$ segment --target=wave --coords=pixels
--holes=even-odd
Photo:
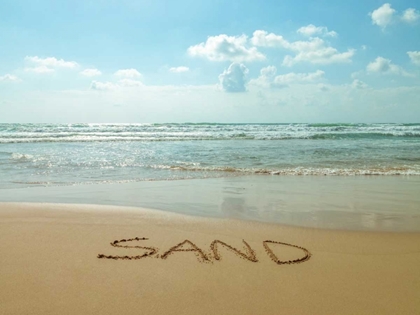
[[[1,156],[5,156],[5,157],[15,161],[28,161],[34,158],[34,156],[29,154],[23,154],[15,152],[6,152],[0,151],[0,158]]]
[[[297,140],[301,139],[312,140],[370,139],[391,138],[420,138],[420,124],[227,124],[205,123],[184,123],[180,124],[172,123],[170,124],[0,124],[0,144],[15,143],[60,142],[146,141],[191,141],[224,140]]]
[[[291,140],[295,139],[318,140],[363,139],[398,138],[420,138],[420,124],[241,124],[191,123],[175,124],[170,124],[43,124],[0,124],[0,143],[66,142],[139,141],[190,141],[223,140]]]
[[[12,181],[9,183],[20,185],[24,185],[28,187],[35,186],[67,186],[101,184],[105,184],[128,183],[146,181],[175,180],[198,179],[208,178],[231,177],[248,175],[263,176],[420,176],[420,169],[416,170],[403,167],[375,168],[373,169],[345,169],[323,168],[291,168],[279,170],[259,169],[245,169],[230,167],[190,167],[163,165],[156,165],[151,168],[164,170],[179,171],[181,172],[175,176],[167,176],[147,177],[124,179],[93,179],[82,181],[46,181],[41,180],[37,181],[18,180]]]
[[[29,161],[29,160],[33,159],[33,155],[27,154],[13,153],[11,154],[11,158],[12,160],[25,161]]]
[[[139,142],[168,141],[208,141],[251,140],[271,141],[280,140],[331,140],[354,139],[358,139],[387,138],[391,137],[400,138],[420,138],[420,134],[405,133],[403,134],[353,134],[349,135],[323,134],[313,135],[291,136],[282,136],[278,137],[274,136],[263,136],[259,137],[242,135],[238,136],[222,137],[203,137],[185,136],[147,137],[125,136],[105,136],[101,137],[93,136],[81,136],[65,137],[61,136],[55,137],[30,137],[8,138],[0,138],[0,144],[24,143],[59,142],[108,142],[135,141]]]
[[[287,176],[345,176],[368,175],[420,175],[420,169],[415,169],[408,167],[385,167],[367,168],[363,169],[359,168],[345,168],[341,169],[337,168],[326,168],[300,167],[279,169],[237,168],[228,166],[226,167],[204,167],[190,166],[168,165],[152,165],[151,168],[157,169],[178,171],[201,172],[212,172],[235,173],[239,175],[253,174]]]

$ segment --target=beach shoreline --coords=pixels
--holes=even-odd
[[[298,314],[414,314],[420,306],[417,296],[420,286],[420,272],[417,267],[420,259],[420,233],[404,233],[326,230],[230,219],[196,217],[147,209],[112,206],[57,204],[0,203],[0,211],[2,264],[0,264],[0,279],[3,285],[0,294],[0,304],[5,314],[91,314],[95,313],[154,314],[170,313],[175,314],[276,314],[280,312]],[[210,244],[216,240],[236,248],[243,256],[219,243],[220,260],[216,260]],[[135,258],[151,252],[143,248],[117,248],[121,246],[141,246],[158,249],[156,254]],[[274,241],[267,244],[282,264],[276,263],[265,250],[264,241]],[[201,259],[190,243],[180,244],[188,240],[208,256],[208,262]],[[311,253],[308,260],[293,262],[304,257],[305,253],[302,248]],[[252,255],[243,241],[247,243],[255,255],[257,262],[252,261]],[[163,260],[165,252],[182,244]],[[98,255],[121,257],[120,259],[107,259]],[[286,246],[275,242],[294,245],[300,248]],[[194,251],[176,251],[180,249],[189,249]]]
[[[146,208],[202,217],[227,218],[306,227],[345,230],[412,232],[420,232],[420,214],[418,213],[420,180],[420,176],[380,176],[376,177],[310,176],[255,176],[162,181],[142,181],[138,182],[83,185],[0,189],[0,202],[62,203],[73,204],[90,204],[122,206]]]

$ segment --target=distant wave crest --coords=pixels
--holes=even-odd
[[[298,140],[302,139],[311,140],[369,139],[390,138],[420,138],[420,124],[226,124],[204,123],[198,124],[187,123],[183,124],[46,124],[0,124],[0,143],[26,143],[49,142],[102,142],[107,141],[111,142],[126,141],[208,141],[221,140],[225,141],[234,140]]]

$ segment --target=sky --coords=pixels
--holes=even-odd
[[[354,1],[319,0],[246,1],[198,0],[61,0],[1,0],[0,5],[0,122],[32,122],[55,123],[87,122],[104,123],[187,122],[264,122],[268,123],[307,122],[386,122],[405,123],[420,122],[420,3],[416,0],[406,0],[387,2],[374,0]]]

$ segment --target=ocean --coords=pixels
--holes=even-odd
[[[256,174],[263,176],[282,176],[286,175],[301,176],[346,176],[389,175],[420,176],[420,124],[304,124],[300,123],[272,124],[165,123],[161,124],[0,124],[0,189],[19,188],[38,186],[81,185],[85,184],[228,177]]]

